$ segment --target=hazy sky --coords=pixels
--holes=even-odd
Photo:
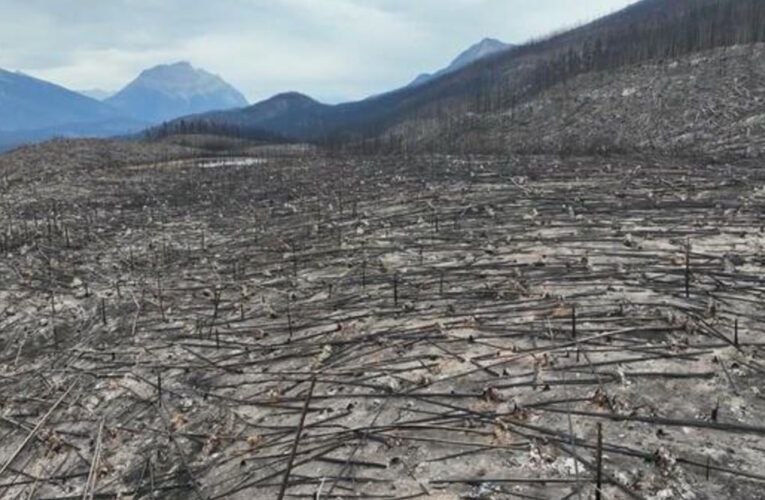
[[[75,89],[120,89],[145,68],[164,63],[185,60],[220,75],[242,91],[251,102],[285,91],[297,90],[325,101],[356,99],[404,85],[421,72],[429,72],[447,65],[458,53],[484,37],[494,37],[513,44],[603,15],[635,1],[623,0],[0,0],[0,68],[20,71]]]

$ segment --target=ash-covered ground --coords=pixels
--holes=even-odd
[[[168,159],[181,153],[94,155],[61,141],[0,158],[2,245],[0,300],[0,498],[126,498],[269,499],[288,498],[591,499],[600,478],[603,499],[765,499],[764,319],[765,173],[758,164],[708,165],[701,161],[648,158],[560,158],[551,156],[342,158],[318,156]]]

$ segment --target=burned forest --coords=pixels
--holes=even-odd
[[[121,167],[100,156],[61,161],[74,146],[63,141],[4,156],[2,203],[7,215],[2,240],[2,437],[0,497],[8,498],[591,498],[598,487],[605,498],[758,498],[763,483],[762,360],[765,175],[756,162],[722,166],[656,158],[446,156],[336,157],[314,153],[200,159],[190,150],[161,148]]]
[[[434,499],[439,500],[765,500],[765,4],[760,0],[641,0],[597,20],[516,45],[487,38],[460,54],[453,64],[401,88],[349,103],[327,104],[293,90],[241,108],[246,97],[219,76],[185,62],[155,66],[102,102],[19,72],[0,70],[0,243],[0,500]],[[247,46],[227,27],[225,40],[189,35],[188,44],[225,66],[224,49]],[[318,42],[302,77],[321,89],[336,55]],[[378,10],[375,2],[369,36],[398,34],[393,17],[417,14],[412,6]],[[444,7],[436,23],[474,3],[506,9],[491,0]],[[198,9],[210,23],[221,21],[199,4],[178,16],[190,24]],[[362,8],[337,18],[363,25]],[[249,4],[238,16],[248,20],[258,9]],[[266,16],[275,37],[285,26]],[[112,68],[114,52],[99,55]],[[374,65],[398,63],[387,55]]]

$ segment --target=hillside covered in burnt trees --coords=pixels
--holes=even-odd
[[[344,149],[351,147],[369,152],[401,149],[441,151],[452,148],[454,135],[471,134],[476,129],[471,124],[487,125],[500,114],[514,114],[526,108],[544,92],[586,74],[598,74],[601,80],[607,80],[620,72],[646,64],[659,68],[694,54],[721,48],[750,45],[765,41],[765,4],[757,0],[645,0],[591,23],[516,47],[512,50],[483,59],[455,72],[413,88],[409,87],[361,101],[328,106],[300,94],[285,94],[244,109],[184,118],[185,123],[198,122],[209,128],[215,126],[247,130],[254,128],[297,141],[308,141]],[[646,111],[659,115],[664,105],[659,98],[655,106]],[[494,149],[513,148],[512,144],[494,143]],[[532,131],[537,124],[533,115],[527,119]]]
[[[765,77],[762,5],[750,0],[644,0],[598,21],[500,52],[416,86],[353,103],[329,105],[290,91],[241,110],[215,112],[169,121],[132,140],[61,139],[19,148],[0,157],[0,499],[373,499],[504,500],[509,498],[643,500],[752,500],[764,498],[765,313]],[[240,0],[245,11],[259,2]]]

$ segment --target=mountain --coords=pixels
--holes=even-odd
[[[57,85],[16,72],[11,72],[0,69],[0,131],[14,132],[52,128],[64,128],[71,124],[94,124],[102,122],[113,122],[122,120],[122,115],[115,109],[102,103]]]
[[[111,91],[107,91],[98,88],[83,90],[76,91],[85,96],[99,101],[103,101],[114,95],[115,93]]]
[[[45,140],[57,136],[76,137],[85,136],[102,137],[136,132],[146,127],[146,123],[125,117],[117,110],[103,103],[57,85],[17,72],[12,72],[0,69],[0,150],[29,142]]]
[[[202,113],[207,111],[245,107],[248,104],[244,96],[238,91],[219,77],[200,69],[196,69],[186,62],[181,62],[169,65],[161,65],[144,71],[133,81],[115,95],[105,100],[106,103],[125,114],[139,120],[154,123],[161,123],[181,116]]]
[[[325,121],[333,108],[333,106],[323,104],[303,94],[296,92],[287,92],[276,96],[243,109],[226,112],[214,112],[201,116],[213,123],[222,121],[231,126],[260,130],[267,130],[280,135],[300,138],[311,135],[317,126],[322,129],[321,123]]]
[[[180,116],[214,110],[242,107],[247,105],[246,99],[236,90],[218,77],[185,63],[160,66],[145,71],[124,89],[114,96],[97,89],[77,93],[57,85],[22,74],[0,69],[0,151],[23,143],[40,141],[55,137],[103,137],[133,133],[154,124]],[[266,131],[263,136],[270,137]]]
[[[432,75],[423,75],[417,84],[412,84],[403,89],[371,97],[362,101],[335,105],[323,104],[299,92],[286,92],[245,108],[226,111],[216,111],[183,117],[183,127],[177,120],[168,127],[162,127],[163,133],[191,128],[195,128],[210,131],[216,128],[235,129],[245,132],[249,135],[253,131],[262,136],[264,132],[270,132],[283,138],[311,141],[325,139],[331,131],[341,126],[351,127],[355,124],[362,124],[392,113],[399,109],[397,96],[470,65],[475,62],[512,47],[497,40],[486,38],[460,54],[447,68]]]
[[[285,94],[251,107],[184,118],[186,127],[193,127],[193,122],[204,122],[208,129],[222,128],[247,129],[250,124],[290,140],[314,142],[345,148],[356,147],[371,151],[503,151],[605,151],[635,147],[641,150],[677,141],[635,132],[637,116],[644,130],[664,134],[650,123],[666,123],[667,114],[675,115],[666,134],[681,137],[693,117],[714,107],[727,119],[735,130],[765,121],[760,99],[735,100],[703,104],[704,85],[713,86],[721,78],[701,81],[690,71],[681,72],[676,78],[687,78],[686,85],[666,84],[677,90],[669,101],[659,88],[650,99],[627,101],[632,89],[650,85],[650,78],[664,77],[685,60],[691,65],[707,51],[722,50],[723,56],[712,58],[720,76],[733,71],[731,90],[752,82],[756,86],[761,81],[743,64],[729,70],[724,53],[738,46],[752,48],[765,41],[765,3],[761,0],[643,0],[588,24],[478,59],[456,70],[435,77],[426,82],[356,102],[328,106],[298,94]],[[712,115],[700,137],[727,136],[723,122]],[[601,92],[620,97],[606,106],[597,105]],[[617,92],[619,75],[633,75],[635,80]],[[699,108],[681,106],[685,96],[699,103]],[[652,75],[639,69],[652,64],[661,75]],[[586,116],[600,116],[602,123],[592,124]],[[719,148],[729,151],[742,149],[732,144]],[[742,95],[754,94],[755,87],[742,89]],[[543,142],[548,138],[556,138],[557,146]]]
[[[383,115],[397,111],[395,93],[386,94],[357,102],[334,105],[323,104],[299,92],[286,92],[245,108],[223,111],[217,111],[183,117],[148,131],[148,135],[170,131],[188,132],[196,130],[210,132],[217,130],[240,130],[248,136],[252,130],[260,135],[264,132],[275,134],[284,139],[296,141],[316,141],[325,140],[332,132],[340,127],[353,128],[353,123],[364,124]]]
[[[457,71],[423,87],[418,95],[408,98],[409,107],[382,125],[384,131],[361,141],[394,145],[409,151],[428,150],[470,152],[605,153],[625,151],[662,152],[668,154],[765,154],[759,143],[765,141],[765,128],[757,132],[764,115],[758,75],[759,63],[745,54],[760,54],[765,37],[765,3],[761,0],[643,0],[588,24],[535,41]]]
[[[433,74],[425,73],[421,74],[410,83],[409,86],[418,86],[442,76],[459,70],[469,65],[474,62],[492,55],[501,52],[511,49],[513,45],[504,43],[498,40],[491,38],[485,38],[463,52],[447,67],[438,71]]]

